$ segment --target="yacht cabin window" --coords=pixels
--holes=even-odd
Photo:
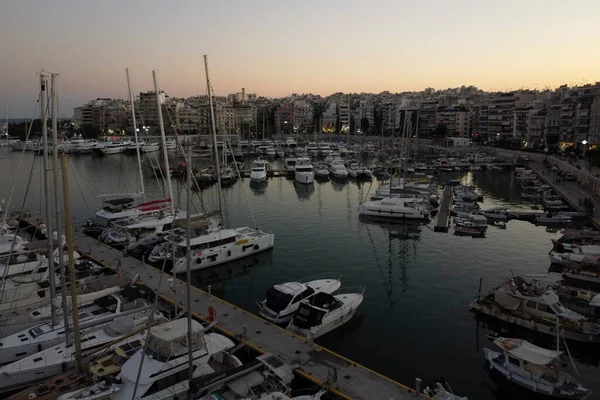
[[[520,360],[516,358],[509,355],[508,358],[509,363],[515,366],[520,367]]]

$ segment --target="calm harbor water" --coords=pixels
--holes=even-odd
[[[478,320],[469,310],[469,304],[477,295],[480,277],[483,295],[511,274],[536,275],[548,273],[550,240],[560,235],[524,221],[510,221],[505,228],[489,226],[486,238],[475,239],[433,232],[433,224],[378,224],[359,221],[358,205],[379,183],[355,184],[317,183],[308,188],[282,178],[275,178],[259,188],[251,188],[248,178],[224,190],[228,226],[254,225],[253,218],[263,230],[275,232],[275,249],[256,257],[198,272],[194,276],[194,283],[202,288],[212,284],[213,293],[252,312],[256,311],[255,302],[263,298],[265,289],[271,285],[327,272],[340,272],[345,287],[365,287],[365,299],[356,316],[341,328],[317,340],[321,344],[351,359],[412,387],[417,376],[426,383],[440,376],[445,377],[456,393],[471,399],[533,399],[537,397],[508,383],[485,369],[483,347],[495,348],[487,336],[496,331],[506,336],[517,335],[550,347],[551,342],[528,331],[515,331],[486,320]],[[71,193],[74,217],[78,227],[100,207],[99,193],[130,193],[140,190],[135,156],[113,155],[102,158],[84,156],[70,157]],[[476,186],[484,196],[483,208],[501,205],[514,209],[531,209],[531,204],[519,198],[520,189],[510,171],[450,174],[440,176],[441,183],[457,177]],[[10,209],[20,209],[35,159],[25,207],[39,212],[43,206],[41,171],[42,158],[25,153]],[[598,395],[600,391],[599,369],[600,347],[570,345],[582,381]],[[21,155],[0,148],[1,188],[0,197],[8,200]],[[150,167],[152,156],[143,158],[147,197],[154,198],[162,193]],[[215,208],[215,186],[202,192],[202,199],[209,209]],[[185,187],[174,178],[173,185],[176,201],[185,206]],[[200,211],[199,194],[194,194],[194,207]],[[553,281],[559,277],[551,274],[542,281]],[[345,379],[340,376],[337,383],[343,388]]]

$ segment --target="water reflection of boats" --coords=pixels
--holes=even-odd
[[[357,314],[351,319],[346,323],[340,326],[329,334],[324,336],[320,337],[318,341],[320,345],[334,351],[337,351],[343,341],[340,339],[347,337],[351,337],[360,327],[364,321],[365,315],[361,314]]]
[[[308,200],[314,192],[315,190],[314,183],[307,184],[303,184],[296,181],[293,182],[293,183],[297,195],[300,200]]]
[[[196,270],[192,272],[192,285],[207,291],[210,284],[212,293],[222,298],[220,291],[224,293],[224,283],[238,276],[246,275],[253,271],[258,267],[271,264],[272,260],[272,250],[267,250],[246,258],[239,259],[228,263],[225,265],[221,265],[211,268]]]
[[[268,180],[264,180],[259,182],[251,180],[249,185],[253,193],[261,195],[266,193],[266,190],[268,186]]]
[[[346,186],[346,182],[341,181],[331,180],[331,185],[335,191],[343,191]]]

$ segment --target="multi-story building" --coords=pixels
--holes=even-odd
[[[295,100],[293,104],[293,120],[294,126],[298,132],[305,133],[312,133],[314,130],[314,121],[313,108],[312,103],[306,100],[300,99],[302,100]]]
[[[327,103],[322,115],[321,128],[322,132],[327,133],[335,133],[338,116],[338,106],[336,102]]]
[[[502,138],[511,138],[514,134],[514,110],[516,97],[515,93],[509,92],[511,93],[498,93],[489,100],[487,117],[488,121],[488,135],[492,141]]]
[[[350,127],[350,105],[347,101],[343,100],[342,102],[338,103],[338,115],[340,122],[340,133],[345,133],[349,131]]]
[[[444,108],[439,108],[436,113],[436,126],[441,125],[445,125],[447,129],[447,136],[455,136],[457,123],[456,118],[456,110],[452,107],[446,107]]]
[[[472,132],[471,123],[471,114],[470,110],[464,109],[457,109],[455,116],[455,135],[459,137],[471,137]]]
[[[419,111],[419,137],[425,138],[428,137],[433,137],[436,127],[436,114],[438,105],[437,100],[428,100],[421,103]]]
[[[116,100],[105,98],[99,98],[89,102],[83,106],[74,108],[74,118],[82,125],[90,125],[99,130],[106,133],[113,133],[110,131],[119,131],[126,127],[128,115],[131,111],[127,101],[121,100]]]
[[[514,109],[513,114],[514,119],[513,122],[513,132],[512,136],[515,138],[520,138],[526,140],[528,133],[528,119],[531,109],[530,107],[521,107]]]
[[[588,142],[593,145],[597,145],[600,144],[600,96],[596,96],[590,106],[590,126],[589,137]]]
[[[200,119],[201,114],[198,108],[194,108],[187,106],[182,106],[177,109],[176,118],[176,126],[178,132],[187,133],[199,133]]]
[[[294,132],[294,108],[293,104],[286,103],[276,108],[275,113],[275,125],[277,134],[290,134]]]
[[[547,110],[530,110],[527,116],[527,132],[525,137],[526,147],[531,148],[536,148],[542,145],[546,148],[545,127],[547,115]]]
[[[560,124],[561,104],[550,106],[547,110],[545,125],[545,141],[549,148],[551,147],[553,148],[559,146],[560,138]]]

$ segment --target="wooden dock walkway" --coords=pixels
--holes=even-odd
[[[448,232],[449,228],[450,208],[452,203],[452,199],[453,191],[451,186],[446,185],[444,189],[434,229],[435,232]]]
[[[311,343],[306,339],[268,322],[255,315],[206,292],[194,287],[192,294],[194,316],[203,321],[207,321],[209,305],[216,309],[217,330],[224,334],[240,341],[249,347],[261,353],[269,352],[277,355],[290,364],[297,365],[295,373],[329,390],[333,393],[345,399],[400,400],[417,397],[414,390],[322,347]],[[185,307],[186,283],[160,271],[132,257],[125,256],[122,252],[77,231],[73,237],[78,251],[95,261],[133,276],[137,275],[140,281],[154,290],[165,300],[173,304],[175,296],[181,308]],[[426,395],[420,394],[422,398],[429,399]]]

